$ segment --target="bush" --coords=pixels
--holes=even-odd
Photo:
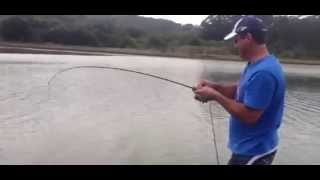
[[[120,48],[138,48],[139,45],[138,44],[135,39],[132,38],[128,36],[126,37],[122,40],[122,41],[120,45]]]
[[[96,46],[99,44],[94,35],[89,31],[85,29],[80,29],[68,30],[64,28],[58,28],[50,31],[46,34],[44,35],[44,39],[47,41],[57,43],[67,44],[70,45],[87,45]]]
[[[150,48],[155,48],[159,49],[164,50],[167,48],[168,44],[162,39],[158,37],[151,37],[148,42],[147,45]]]
[[[202,41],[198,38],[197,37],[193,37],[190,41],[189,44],[193,46],[198,46],[202,45]]]

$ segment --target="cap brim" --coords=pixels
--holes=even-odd
[[[224,40],[228,40],[236,36],[238,34],[236,32],[232,31],[232,32],[225,36],[224,39]]]

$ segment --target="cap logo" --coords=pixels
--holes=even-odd
[[[263,23],[263,20],[259,18],[255,18],[261,23]]]
[[[237,32],[242,32],[248,28],[246,26],[242,26],[238,28],[237,27]]]

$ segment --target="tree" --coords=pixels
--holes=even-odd
[[[30,24],[21,18],[16,16],[12,17],[11,17],[2,21],[0,28],[0,32],[3,39],[9,41],[18,41],[27,42],[32,40],[32,37],[33,33],[32,33]]]

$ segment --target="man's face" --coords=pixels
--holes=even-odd
[[[250,33],[248,33],[246,34],[241,36],[239,34],[234,37],[234,43],[235,47],[239,50],[239,53],[240,57],[246,60],[249,58],[249,53],[251,48],[252,42],[252,37]]]

